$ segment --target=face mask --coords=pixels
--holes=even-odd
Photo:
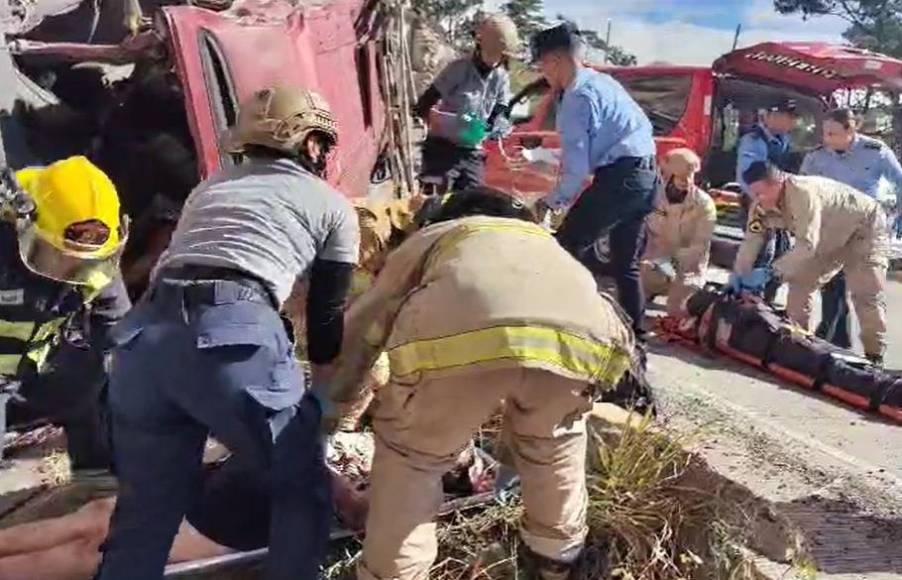
[[[668,182],[665,188],[665,192],[668,202],[675,204],[680,204],[685,200],[688,194],[688,191],[684,191],[678,188],[674,183],[672,177]]]
[[[325,180],[327,177],[327,165],[329,149],[325,147],[318,159],[314,161],[305,153],[301,153],[298,158],[298,162],[306,169],[312,173]]]

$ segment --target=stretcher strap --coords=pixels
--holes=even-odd
[[[879,410],[886,396],[888,390],[891,383],[887,376],[882,373],[880,373],[879,377],[869,398],[869,410],[875,412]]]
[[[767,333],[768,338],[764,353],[762,357],[761,366],[767,370],[774,361],[773,358],[778,350],[776,347],[782,343],[783,331],[777,331],[779,332]]]
[[[828,354],[823,356],[816,373],[813,378],[812,389],[819,392],[823,391],[823,387],[827,380],[828,372],[836,362],[833,357]]]

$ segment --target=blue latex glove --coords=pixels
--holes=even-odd
[[[520,480],[518,474],[513,468],[501,463],[498,467],[498,471],[495,479],[494,488],[494,498],[500,501],[504,502],[508,501],[515,492]]]
[[[500,115],[493,121],[493,125],[487,137],[493,140],[505,138],[512,132],[513,126],[507,117]]]
[[[762,293],[767,285],[774,277],[774,272],[772,268],[768,267],[756,268],[747,274],[741,275],[734,273],[730,276],[727,286],[727,292],[738,296],[743,291],[754,293]]]
[[[742,289],[741,276],[735,272],[731,273],[727,283],[726,290],[728,294],[735,295],[739,295]]]
[[[768,267],[756,268],[747,274],[741,277],[741,282],[743,289],[755,293],[759,293],[764,291],[765,287],[774,277],[774,272],[772,268]]]
[[[315,387],[310,390],[310,394],[316,401],[319,407],[321,414],[321,430],[325,433],[331,433],[336,430],[339,418],[338,411],[333,401],[326,395],[328,389]]]

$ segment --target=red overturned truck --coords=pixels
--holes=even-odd
[[[151,267],[166,244],[180,207],[194,186],[221,166],[241,161],[223,150],[222,135],[236,122],[238,103],[264,85],[293,84],[319,91],[329,102],[338,120],[340,143],[329,162],[328,180],[350,198],[366,197],[371,183],[395,175],[399,183],[412,180],[395,157],[410,143],[403,135],[400,104],[410,97],[403,73],[407,56],[395,31],[405,4],[365,0],[191,0],[186,2],[45,0],[26,2],[0,0],[2,31],[0,49],[0,164],[15,168],[45,164],[69,155],[86,155],[110,175],[133,222],[131,238],[123,260],[123,273],[133,296],[141,293]]]

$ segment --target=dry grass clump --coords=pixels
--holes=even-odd
[[[63,485],[67,483],[71,480],[71,470],[69,457],[65,451],[56,450],[51,453],[42,459],[38,469],[42,483],[51,487],[55,487]]]
[[[618,428],[592,423],[590,438],[587,480],[589,495],[587,516],[590,529],[580,580],[615,578],[623,580],[682,580],[687,579],[742,580],[759,578],[746,549],[749,521],[744,506],[712,480],[702,461],[684,451],[685,439],[661,428],[648,416],[635,418]],[[439,555],[430,577],[436,580],[516,580],[526,578],[517,561],[519,539],[517,529],[522,508],[517,498],[508,504],[493,503],[487,507],[456,512],[441,519],[438,527]],[[353,566],[333,566],[327,578],[348,578]],[[348,553],[347,562],[354,562],[358,555]]]

